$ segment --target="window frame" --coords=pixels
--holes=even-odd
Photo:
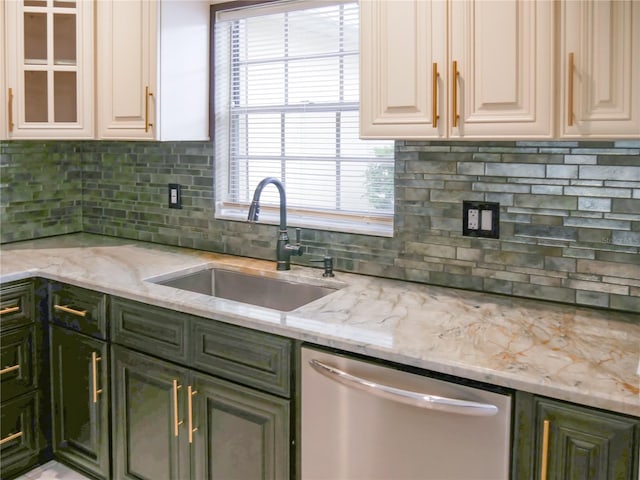
[[[309,209],[287,206],[288,226],[349,233],[363,234],[375,236],[392,237],[394,229],[395,200],[391,212],[374,215],[333,210]],[[266,6],[287,3],[280,0],[265,0],[259,1],[247,0],[210,5],[210,79],[209,130],[214,146],[214,215],[217,220],[247,221],[249,203],[217,200],[219,184],[215,180],[222,174],[228,183],[231,177],[228,171],[230,162],[227,157],[224,166],[220,165],[219,156],[216,152],[215,91],[216,65],[215,48],[215,27],[217,12],[224,10],[234,10],[257,6]],[[261,204],[260,223],[279,225],[279,208],[266,204]],[[340,104],[339,110],[359,112],[360,102],[356,105]],[[338,0],[334,3],[352,3],[352,0]],[[281,164],[285,164],[287,159],[284,155],[280,160]],[[336,158],[326,158],[327,161],[336,162]],[[395,163],[392,157],[390,164],[395,168]],[[290,107],[290,111],[295,111],[297,107]],[[344,83],[340,80],[340,89]],[[395,183],[391,186],[395,191]],[[318,1],[319,7],[323,3]],[[331,112],[338,111],[332,108]]]

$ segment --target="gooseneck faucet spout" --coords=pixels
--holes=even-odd
[[[283,184],[277,179],[273,177],[265,177],[257,186],[249,209],[248,218],[248,222],[253,223],[257,222],[259,218],[260,208],[259,200],[263,189],[269,184],[273,184],[277,187],[280,198],[279,211],[280,209],[280,221],[276,251],[277,263],[277,270],[290,270],[290,259],[291,255],[303,255],[304,247],[300,245],[300,229],[296,229],[296,244],[289,244],[289,239],[286,218],[286,196]]]

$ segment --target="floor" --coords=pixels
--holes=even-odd
[[[78,473],[66,466],[56,461],[51,461],[17,478],[16,480],[89,480],[88,478]]]

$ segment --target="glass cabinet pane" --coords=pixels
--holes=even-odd
[[[54,72],[54,122],[77,122],[77,104],[76,85],[77,81],[75,72]]]
[[[76,65],[76,16],[72,14],[53,14],[53,36],[54,58],[54,64],[59,65]]]
[[[24,51],[26,64],[46,64],[47,60],[47,18],[46,13],[38,13],[26,12],[24,15]]]
[[[48,116],[47,111],[48,103],[47,78],[47,72],[43,71],[25,71],[25,122],[48,122]]]

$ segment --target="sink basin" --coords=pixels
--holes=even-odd
[[[212,296],[287,312],[325,296],[337,290],[332,288],[301,283],[296,283],[274,278],[260,276],[218,268],[210,268],[153,283]]]

